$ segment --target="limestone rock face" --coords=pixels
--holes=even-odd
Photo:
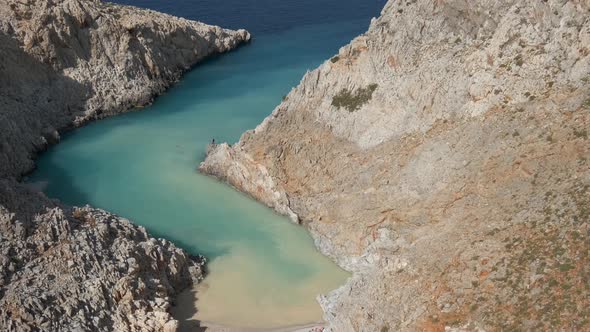
[[[147,10],[111,4],[95,0],[2,0],[0,4],[0,331],[175,331],[179,325],[168,312],[175,295],[202,278],[204,258],[191,256],[167,241],[150,237],[144,229],[110,213],[89,207],[75,208],[64,206],[48,199],[44,195],[17,183],[16,179],[34,167],[33,158],[37,152],[59,141],[61,132],[94,119],[126,111],[132,107],[145,105],[179,78],[182,73],[207,56],[228,51],[249,40],[250,34],[244,30],[232,31]]]
[[[341,49],[338,54],[304,77],[279,106],[255,129],[244,134],[237,145],[220,144],[213,148],[200,168],[308,226],[319,248],[354,275],[345,286],[319,298],[333,331],[466,330],[518,330],[588,329],[589,284],[590,242],[590,140],[590,1],[553,0],[539,2],[503,1],[391,1],[366,32]]]

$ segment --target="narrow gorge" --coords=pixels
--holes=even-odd
[[[74,208],[58,203],[16,180],[34,168],[34,155],[60,140],[61,133],[92,120],[127,111],[131,108],[148,104],[193,65],[211,55],[228,51],[249,40],[249,32],[228,30],[147,10],[90,0],[24,1],[7,0],[0,3],[0,175],[0,328],[8,331],[175,331],[179,323],[168,313],[172,299],[181,291],[202,279],[204,258],[192,256],[165,240],[152,238],[144,228],[104,211],[90,207]]]
[[[590,0],[499,1],[437,0],[291,0],[263,2],[256,0],[115,0],[118,4],[95,0],[1,0],[0,13],[0,331],[298,331],[367,332],[420,331],[587,331],[590,323]]]

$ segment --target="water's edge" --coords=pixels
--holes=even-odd
[[[302,226],[312,238],[315,247],[319,252],[344,270],[351,274],[342,285],[324,294],[319,294],[316,299],[323,312],[323,321],[321,326],[329,328],[329,321],[326,317],[335,299],[348,289],[352,289],[353,283],[361,279],[364,271],[360,270],[348,261],[348,257],[339,257],[332,245],[331,241],[318,232],[309,227],[311,223],[302,219],[289,207],[289,200],[285,192],[271,185],[265,188],[265,193],[257,197],[247,185],[256,185],[262,183],[273,183],[272,177],[268,174],[261,172],[255,167],[248,163],[241,163],[243,156],[232,154],[231,147],[226,143],[221,144],[209,144],[207,148],[207,155],[205,159],[197,168],[200,173],[210,177],[234,190],[243,194],[289,219],[293,223]],[[246,181],[237,183],[234,178],[224,173],[223,168],[235,166],[243,171],[248,172],[248,175],[242,174],[242,179]],[[261,122],[261,126],[274,115],[271,114]]]
[[[122,108],[114,112],[106,114],[102,114],[98,117],[90,118],[78,123],[72,123],[65,127],[58,129],[59,134],[65,137],[75,135],[76,131],[94,123],[131,113],[145,111],[149,111],[149,107],[153,105],[157,100],[178,84],[184,79],[184,74],[194,71],[198,71],[201,66],[226,54],[215,54],[207,57],[182,73],[180,78],[172,83],[162,92],[154,95],[148,104],[137,105],[127,108]],[[279,332],[307,331],[311,328],[325,327],[325,321],[321,321],[304,323],[301,324],[281,326],[270,328],[248,328],[219,324],[215,322],[198,321],[199,327],[207,327],[208,331],[214,332],[219,331],[237,332],[240,331],[249,332],[256,331]],[[31,189],[44,195],[42,188],[36,187],[34,182],[26,183],[33,172],[37,171],[39,157],[48,151],[61,143],[61,139],[47,145],[41,150],[35,152],[33,159],[35,161],[34,168],[24,173],[19,181],[21,184]],[[321,249],[317,244],[317,240],[313,232],[309,232],[308,228],[304,227],[309,234],[311,234],[316,249]],[[174,303],[176,303],[179,296],[192,288],[188,287],[174,298]],[[60,202],[60,206],[69,207],[71,204]],[[170,311],[175,319],[180,319],[173,313],[173,306]],[[256,199],[252,199],[249,194],[243,192],[248,198],[258,202]],[[120,214],[112,213],[126,218],[125,214]],[[236,48],[226,53],[238,51]],[[322,294],[318,294],[316,300],[317,301]],[[105,211],[111,213],[107,207]],[[205,266],[205,272],[207,272],[207,267]],[[174,243],[174,239],[169,241]],[[54,200],[57,198],[49,197]],[[137,224],[139,227],[144,225]],[[167,239],[164,235],[162,238]],[[320,250],[319,252],[324,253]]]
[[[224,269],[229,264],[225,263],[223,271],[231,271],[235,275],[249,276],[243,280],[251,279],[253,265],[256,269],[256,275],[264,276],[281,295],[265,304],[272,303],[275,310],[260,310],[273,319],[267,321],[264,317],[260,321],[271,324],[266,326],[278,326],[282,330],[300,329],[299,323],[314,322],[325,319],[326,313],[321,304],[322,299],[335,288],[346,282],[344,278],[318,288],[320,284],[307,277],[309,273],[326,276],[317,263],[322,261],[345,274],[348,280],[350,275],[337,268],[334,257],[325,257],[325,253],[317,236],[310,228],[295,230],[285,226],[261,226],[257,223],[250,224],[252,218],[235,216],[243,221],[237,229],[231,224],[221,223],[231,232],[220,238],[217,234],[212,238],[202,238],[201,234],[210,234],[211,229],[198,226],[189,226],[187,235],[191,233],[190,227],[201,233],[186,237],[178,231],[188,226],[187,222],[211,219],[217,215],[210,212],[200,213],[211,209],[202,205],[202,201],[215,205],[219,202],[234,202],[231,189],[219,189],[226,185],[208,185],[209,181],[202,175],[190,176],[195,173],[194,163],[202,160],[201,152],[195,156],[195,146],[204,146],[203,139],[219,138],[223,141],[234,141],[234,136],[255,125],[268,114],[268,110],[275,106],[286,89],[295,86],[307,68],[314,68],[322,60],[330,57],[336,49],[358,34],[358,29],[367,23],[363,22],[346,22],[343,30],[341,25],[335,25],[336,29],[329,25],[321,26],[320,31],[326,35],[321,39],[314,33],[308,34],[317,30],[317,24],[306,27],[296,33],[293,38],[285,38],[293,35],[278,33],[272,37],[272,50],[268,48],[268,42],[261,47],[251,48],[245,51],[250,62],[242,60],[243,56],[220,58],[222,65],[214,64],[212,68],[225,68],[224,70],[212,69],[209,65],[200,72],[198,68],[202,63],[191,67],[196,73],[175,81],[170,87],[181,81],[176,91],[166,93],[167,98],[151,99],[152,107],[144,113],[106,121],[102,125],[97,123],[90,129],[85,129],[79,134],[71,131],[80,127],[74,127],[60,130],[64,134],[63,145],[36,162],[41,176],[33,175],[40,181],[48,179],[47,196],[58,197],[66,204],[76,206],[87,202],[118,214],[131,216],[154,235],[182,245],[188,252],[204,254],[212,259],[208,266],[213,267],[210,279],[201,284],[223,284],[231,279],[224,277],[217,279],[218,265],[210,264],[218,257],[216,252],[218,248],[225,250],[226,244],[225,236],[234,241],[236,230],[242,233],[244,238],[257,239],[261,246],[268,246],[268,236],[280,228],[288,234],[285,239],[306,238],[305,245],[295,246],[286,244],[281,246],[281,251],[295,253],[288,255],[288,260],[301,265],[302,271],[293,271],[290,263],[284,267],[276,264],[276,255],[261,254],[258,260],[262,261],[269,260],[264,265],[235,263],[233,269]],[[192,320],[212,322],[206,324],[217,329],[244,330],[244,325],[233,318],[248,315],[248,310],[240,311],[244,303],[258,303],[264,296],[254,295],[251,301],[233,301],[224,316],[209,315],[191,317]],[[147,216],[145,212],[136,209],[137,199],[131,199],[127,202],[104,199],[104,192],[114,193],[118,196],[125,195],[140,190],[149,194],[145,195],[146,202],[152,202],[145,211],[151,210],[160,204],[168,210],[186,212],[158,225],[154,224],[154,219],[164,221],[171,215],[155,214],[155,218]],[[227,296],[242,300],[244,294],[249,295],[252,291],[249,283],[241,281],[226,288]],[[228,105],[242,112],[220,112],[218,105],[225,95],[227,99],[238,101]],[[112,167],[140,170],[127,181],[120,177],[123,172],[109,173]],[[216,308],[213,312],[225,306],[223,301],[196,303],[196,308]],[[103,184],[85,180],[84,169],[91,170],[94,177],[107,177]],[[312,308],[316,311],[313,316],[306,316],[302,319],[293,319],[294,313],[300,313],[301,308]],[[127,146],[140,147],[137,154],[132,150],[106,147],[104,143],[109,144],[120,142]],[[289,52],[287,56],[283,56],[284,51],[298,46],[303,41],[310,41],[297,53]],[[200,109],[208,109],[205,114],[217,114],[203,122],[198,122]],[[142,110],[145,105],[139,107],[127,109],[110,115],[121,115]],[[262,210],[272,211],[257,203],[236,204],[237,212],[245,206],[256,205]],[[272,63],[259,63],[260,56],[268,56],[280,59]],[[250,82],[252,74],[264,69],[268,74],[258,76],[254,85]],[[198,111],[196,117],[186,114],[189,104]],[[163,137],[145,146],[142,145],[147,137]],[[240,85],[248,75],[248,89],[238,89]],[[256,234],[261,228],[270,233],[259,238]],[[333,41],[327,44],[315,45],[317,39]],[[262,98],[263,103],[255,103],[252,95]],[[194,134],[171,134],[170,128],[176,131]],[[153,185],[166,185],[167,189],[159,190]],[[189,187],[205,193],[206,198],[197,191],[196,196]],[[267,82],[275,82],[273,86],[284,86],[281,88],[271,88]],[[208,247],[212,242],[221,241],[213,246],[213,252]],[[286,84],[277,84],[282,77],[286,78]],[[231,92],[218,94],[216,88]],[[186,209],[187,197],[193,206]],[[234,247],[232,252],[241,252],[241,247]],[[301,298],[305,293],[306,303],[296,299]],[[283,237],[274,235],[280,244]],[[248,316],[255,321],[258,314]],[[228,77],[232,77],[231,84],[225,81]],[[90,119],[85,125],[100,119]],[[302,37],[306,34],[316,37],[308,38]],[[232,120],[231,124],[222,124],[227,120]],[[219,129],[231,134],[220,134]],[[103,155],[104,148],[111,152]],[[246,209],[244,213],[251,213],[252,209]],[[275,282],[278,278],[282,278],[284,282]],[[111,183],[124,182],[123,186]],[[249,196],[247,201],[257,201]],[[245,122],[246,117],[255,121]],[[170,192],[171,187],[179,195]],[[210,309],[198,310],[210,313]],[[252,49],[256,55],[253,62]],[[129,154],[121,154],[122,151],[129,151]],[[124,186],[134,189],[129,192]],[[219,295],[219,286],[214,292]],[[138,180],[142,178],[159,180]],[[274,270],[267,269],[274,264]],[[221,216],[232,215],[224,212]],[[289,44],[283,40],[293,40]],[[156,150],[147,146],[157,146]],[[139,168],[133,164],[144,165]],[[267,40],[266,36],[258,40]],[[59,190],[65,190],[63,196]],[[77,198],[73,198],[75,194],[80,194]],[[277,224],[284,224],[272,219]],[[186,96],[187,89],[191,95]],[[75,138],[70,137],[76,135],[82,135]],[[308,289],[304,294],[302,288]],[[250,68],[243,71],[239,68]],[[108,131],[110,135],[102,135]],[[235,255],[231,254],[231,262]],[[292,284],[294,280],[298,280],[296,284]],[[297,328],[290,324],[298,324]],[[200,77],[195,82],[194,77]],[[187,158],[192,160],[187,164]],[[63,185],[58,183],[63,179]],[[172,204],[166,205],[167,200]],[[148,131],[141,131],[147,127]],[[49,176],[53,172],[55,177]],[[252,254],[250,250],[244,252]],[[316,254],[309,255],[310,251]],[[110,163],[106,160],[116,161]],[[179,317],[173,316],[179,321]]]
[[[241,48],[246,47],[252,42],[252,37],[242,44],[231,50],[221,53],[215,53],[205,57],[188,68],[180,70],[179,77],[175,80],[168,83],[170,84],[160,92],[153,92],[149,102],[120,108],[110,113],[105,113],[92,117],[85,117],[78,122],[73,121],[62,127],[56,129],[59,136],[57,140],[52,141],[48,140],[46,145],[42,146],[40,149],[31,151],[31,158],[34,163],[31,168],[23,171],[17,179],[19,183],[44,195],[43,191],[27,183],[27,179],[36,171],[38,166],[37,162],[40,156],[55,146],[61,143],[61,137],[74,134],[76,130],[81,129],[93,123],[134,112],[142,112],[154,104],[158,98],[165,94],[181,82],[185,74],[195,70],[207,62],[223,56],[237,51]]]
[[[16,177],[16,182],[21,186],[32,192],[48,198],[58,206],[65,210],[71,210],[76,208],[80,204],[67,204],[56,198],[48,195],[43,190],[44,185],[33,182],[27,182],[32,174],[37,170],[39,158],[53,148],[62,142],[62,136],[75,135],[76,131],[94,123],[132,113],[144,111],[154,104],[158,98],[164,95],[170,90],[182,82],[185,74],[196,70],[208,62],[237,51],[241,48],[248,47],[252,40],[249,36],[246,41],[242,42],[232,49],[228,51],[220,52],[215,52],[204,57],[188,68],[184,69],[179,69],[178,78],[173,81],[166,82],[166,87],[161,91],[153,92],[150,99],[147,103],[138,104],[127,107],[121,107],[110,112],[91,117],[85,117],[80,121],[72,121],[64,126],[56,129],[58,135],[56,140],[48,140],[47,144],[30,151],[30,157],[33,162],[32,167],[23,171],[21,174]],[[166,240],[175,245],[187,254],[192,259],[200,262],[202,269],[201,279],[207,276],[207,258],[199,254],[190,254],[181,244],[177,244],[172,241],[153,234],[147,229],[148,237]],[[117,217],[125,218],[138,227],[143,228],[143,225],[135,223],[132,218],[119,214],[111,212],[107,209],[100,208],[100,210]],[[174,304],[179,295],[197,285],[193,284],[184,289],[179,291],[172,300]],[[291,330],[292,329],[285,330],[281,329],[276,332],[284,332],[299,331],[299,329]],[[212,324],[211,326],[220,328],[219,332],[226,330],[219,325]],[[84,208],[93,209],[93,206],[86,204]],[[172,313],[169,308],[167,313],[171,313],[173,318],[177,319]]]

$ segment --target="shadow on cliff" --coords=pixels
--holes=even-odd
[[[181,293],[176,297],[175,306],[171,308],[171,313],[174,318],[179,321],[178,332],[198,332],[207,331],[206,327],[201,326],[201,322],[194,317],[198,311],[196,307],[196,298],[197,292],[194,288],[190,288]]]
[[[37,153],[45,149],[48,144],[56,143],[55,130],[62,130],[70,126],[74,117],[83,112],[85,101],[91,93],[91,88],[61,74],[52,67],[49,60],[45,63],[24,51],[18,41],[5,32],[0,31],[0,89],[0,146],[0,177],[17,177],[31,170],[32,166],[31,158]]]

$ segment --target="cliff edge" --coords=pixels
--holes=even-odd
[[[224,144],[213,146],[199,170],[218,177],[308,227],[320,249],[354,275],[346,285],[319,299],[333,331],[492,330],[588,330],[590,297],[590,169],[589,165],[590,77],[590,1],[550,0],[541,2],[503,1],[390,1],[367,31],[305,77],[261,125],[246,133],[234,147]]]

